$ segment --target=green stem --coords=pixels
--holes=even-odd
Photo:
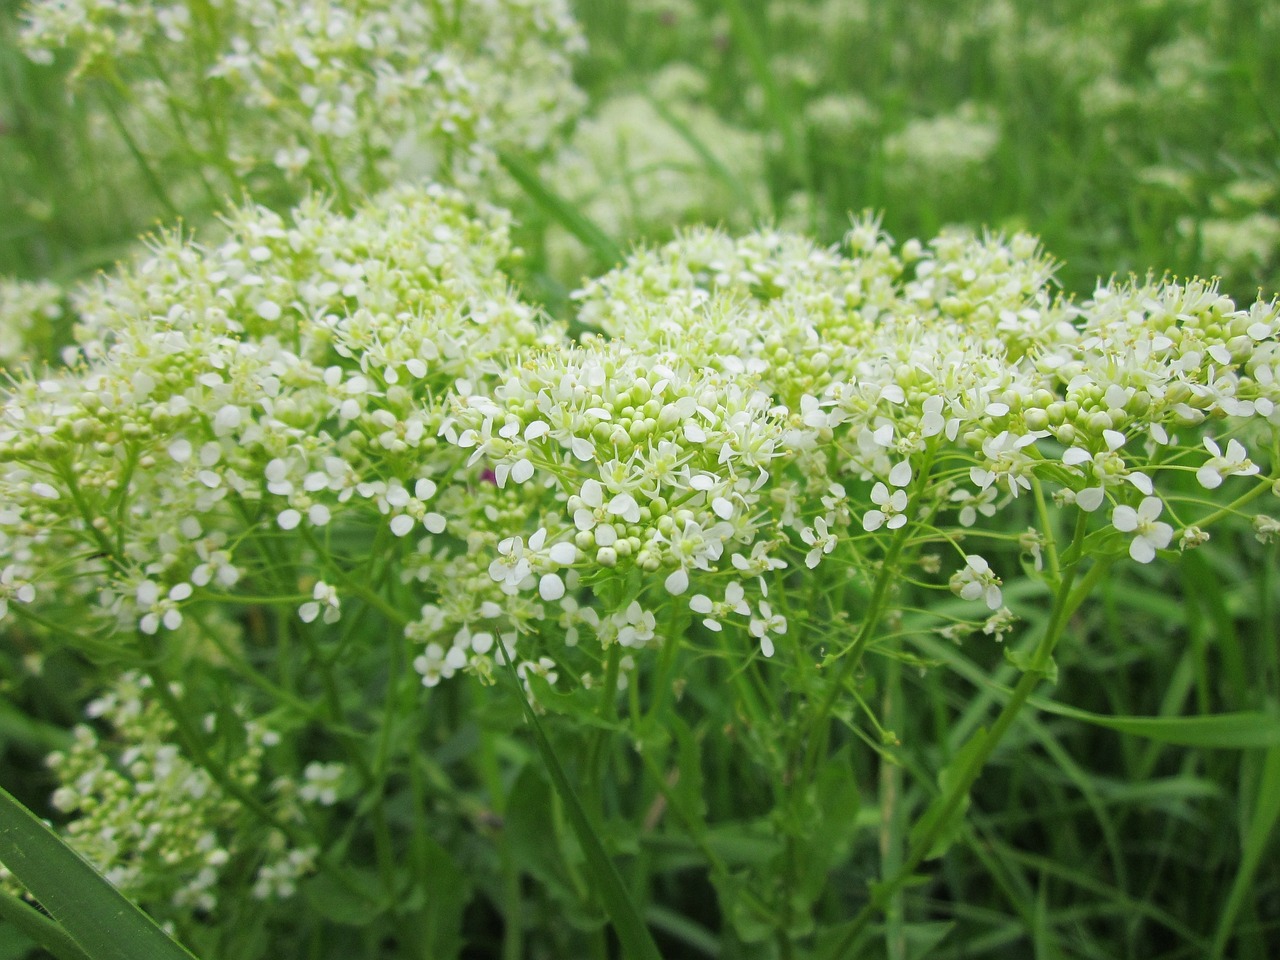
[[[857,667],[880,622],[889,592],[897,570],[897,562],[909,538],[911,525],[907,523],[897,531],[881,566],[864,619],[853,643],[845,654],[837,673],[813,718],[801,783],[810,783],[821,751],[826,742],[830,715],[836,700]]]
[[[845,956],[875,917],[904,886],[950,825],[952,819],[993,753],[1042,679],[1070,615],[1109,567],[1110,563],[1098,562],[1091,567],[1078,588],[1072,590],[1080,567],[1072,565],[1065,573],[1056,591],[1051,616],[1027,670],[1020,679],[989,731],[976,733],[980,740],[978,749],[971,754],[930,813],[930,824],[918,837],[897,872],[888,880],[874,888],[871,898],[850,924],[845,936],[829,957],[833,960]],[[1087,529],[1087,516],[1082,510],[1078,516],[1071,549],[1078,549]]]

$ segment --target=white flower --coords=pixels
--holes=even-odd
[[[694,612],[706,615],[702,623],[709,629],[718,632],[723,628],[717,618],[722,618],[731,612],[746,616],[750,614],[750,607],[745,600],[745,590],[739,581],[732,581],[726,585],[723,601],[713,602],[708,596],[701,594],[694,595],[690,600],[690,607]]]
[[[905,490],[897,489],[891,495],[883,482],[878,482],[873,486],[870,496],[872,501],[882,509],[871,510],[864,514],[863,529],[871,533],[884,525],[891,529],[901,528],[908,520],[903,512],[907,506],[907,495]]]
[[[811,569],[817,566],[823,555],[831,553],[839,542],[836,537],[829,533],[828,523],[825,517],[820,516],[815,519],[813,529],[805,528],[800,534],[802,540],[812,548],[806,556],[806,566]]]
[[[581,531],[593,531],[596,545],[600,547],[611,547],[617,540],[617,531],[612,525],[610,511],[606,510],[604,503],[604,489],[597,479],[588,479],[584,482],[578,497],[584,505],[574,510],[573,517],[575,526]]]
[[[995,501],[998,493],[994,487],[988,487],[975,494],[964,488],[954,490],[950,495],[950,501],[961,503],[961,507],[958,518],[961,525],[965,527],[972,527],[976,522],[979,514],[985,517],[992,517],[996,512]]]
[[[1154,559],[1156,550],[1169,546],[1174,531],[1171,525],[1156,520],[1163,510],[1163,502],[1157,497],[1146,497],[1136,510],[1126,505],[1117,506],[1112,513],[1112,524],[1122,532],[1135,534],[1129,550],[1130,555],[1136,562],[1147,563]]]
[[[612,619],[617,627],[616,642],[625,647],[642,647],[652,642],[656,635],[656,618],[652,611],[644,610],[638,601],[632,601],[622,616],[616,615]]]
[[[765,657],[771,657],[776,650],[768,633],[787,634],[787,621],[784,615],[774,614],[768,601],[761,600],[759,604],[759,616],[751,620],[749,627],[750,634],[760,640],[761,650]]]
[[[194,593],[190,583],[179,583],[172,587],[163,597],[159,585],[147,579],[137,586],[135,597],[139,609],[146,610],[139,622],[139,629],[146,634],[156,634],[161,625],[170,630],[176,630],[184,620],[177,606],[180,602],[189,598]]]
[[[298,611],[299,617],[303,622],[310,623],[317,619],[323,609],[323,623],[330,624],[337,622],[340,617],[340,601],[335,588],[322,581],[317,581],[313,589],[313,600],[305,603],[300,606]]]
[[[990,610],[996,610],[1001,606],[1002,596],[1000,588],[1002,581],[991,570],[987,561],[979,555],[967,555],[965,567],[952,576],[949,587],[962,598],[969,601],[982,599]]]
[[[1214,489],[1221,485],[1225,477],[1231,475],[1248,476],[1258,474],[1260,467],[1249,460],[1245,449],[1241,443],[1234,439],[1228,440],[1226,456],[1212,438],[1204,437],[1204,446],[1213,456],[1197,472],[1196,476],[1199,483],[1207,489]]]
[[[315,803],[325,806],[331,806],[337,803],[341,781],[346,767],[341,763],[324,763],[313,761],[306,765],[303,772],[304,782],[298,793],[299,798],[306,802]]]
[[[503,539],[498,545],[499,557],[494,559],[487,568],[490,578],[500,584],[503,592],[512,595],[518,593],[522,583],[532,574],[532,565],[530,560],[525,554],[525,545],[522,537],[517,536]],[[545,538],[545,529],[539,531],[535,538],[540,534]],[[530,545],[532,548],[534,538],[530,538]]]

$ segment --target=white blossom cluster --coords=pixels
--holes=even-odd
[[[194,764],[178,744],[173,721],[150,694],[151,680],[136,673],[126,673],[86,708],[90,723],[76,726],[70,748],[51,754],[47,761],[60,784],[52,796],[53,807],[70,817],[65,835],[72,846],[98,868],[115,887],[141,903],[182,914],[214,912],[219,904],[219,884],[225,872],[249,864],[263,899],[291,893],[273,880],[297,865],[309,870],[315,851],[290,847],[281,834],[262,844],[240,804],[206,770]],[[220,731],[212,714],[205,721],[206,733],[237,738],[226,773],[241,787],[251,790],[260,778],[266,752],[279,735],[259,721],[237,717],[234,731]],[[304,796],[303,802],[322,803],[325,798]]]
[[[6,588],[21,606],[59,598],[68,557],[80,557],[85,600],[147,635],[182,629],[190,606],[286,588],[301,629],[327,630],[370,597],[343,570],[389,557],[401,588],[378,609],[402,627],[415,668],[429,688],[461,672],[487,679],[510,656],[526,684],[572,674],[586,684],[609,646],[637,649],[662,644],[676,607],[766,656],[810,643],[781,585],[802,568],[867,574],[891,542],[907,536],[945,548],[929,575],[991,612],[990,635],[1009,629],[1001,583],[1015,571],[980,542],[1026,526],[1034,486],[1109,539],[1099,547],[1149,563],[1160,550],[1203,543],[1204,492],[1271,469],[1264,456],[1280,417],[1276,303],[1239,308],[1208,282],[1110,282],[1081,304],[1051,293],[1052,264],[1031,237],[976,237],[956,231],[898,246],[871,220],[856,221],[841,249],[770,229],[739,237],[701,228],[631,258],[575,295],[581,322],[600,331],[575,344],[513,294],[500,268],[511,252],[503,216],[433,188],[398,191],[347,218],[314,201],[287,219],[252,208],[230,218],[230,238],[210,250],[171,236],[146,259],[80,296],[82,361],[66,376],[18,382],[1,407]],[[284,536],[303,561],[297,581],[281,585],[260,542]],[[1048,532],[1038,517],[1018,545],[1040,570]],[[323,550],[330,531],[348,545],[342,562]]]
[[[984,166],[994,154],[1000,142],[1001,130],[994,111],[967,101],[951,112],[913,119],[900,129],[886,136],[883,144],[887,180],[903,193],[943,199],[953,198],[982,174]]]
[[[344,218],[312,199],[285,218],[255,206],[236,211],[228,221],[229,236],[209,250],[176,235],[161,238],[144,259],[78,294],[80,358],[63,374],[21,379],[0,401],[0,543],[5,546],[3,592],[24,603],[38,600],[48,580],[47,603],[65,603],[63,580],[90,585],[89,605],[152,634],[181,627],[184,607],[196,592],[230,592],[261,555],[242,551],[244,529],[322,529],[344,512],[368,516],[400,537],[415,527],[439,533],[445,520],[428,504],[436,490],[436,415],[432,404],[459,380],[479,384],[501,373],[508,353],[560,335],[513,295],[497,265],[512,255],[504,213],[472,209],[453,192],[434,187],[397,189]],[[306,583],[299,601],[303,619],[333,622],[339,603],[320,583]]]
[[[569,57],[583,42],[564,0],[476,0],[461,5],[382,0],[353,4],[321,0],[299,3],[274,0],[151,3],[144,0],[35,0],[26,7],[23,41],[32,57],[49,62],[63,48],[75,56],[72,81],[100,80],[110,96],[126,88],[122,115],[133,139],[148,157],[183,164],[221,196],[236,195],[246,180],[256,198],[284,185],[322,185],[342,196],[351,191],[366,195],[408,175],[467,179],[491,169],[494,149],[542,152],[580,109],[583,98],[571,81]]]
[[[23,281],[0,278],[0,369],[13,367],[23,361],[35,359],[53,339],[51,326],[64,315],[64,291],[57,285],[48,281]]]
[[[701,221],[739,228],[750,227],[751,207],[763,208],[766,152],[762,135],[732,126],[700,102],[702,76],[674,64],[652,79],[651,98],[632,92],[611,97],[579,122],[570,141],[545,168],[546,181],[608,235],[616,237],[665,239],[672,227]],[[546,241],[548,262],[555,275],[578,280],[586,265],[586,253],[579,242],[560,227],[550,227]],[[708,151],[720,169],[716,170],[699,151]]]

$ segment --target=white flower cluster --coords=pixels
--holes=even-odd
[[[591,674],[603,648],[661,645],[675,609],[767,656],[810,642],[782,581],[796,569],[845,568],[865,578],[891,542],[931,542],[955,552],[931,563],[936,587],[1002,611],[1005,558],[960,541],[1013,529],[1038,570],[1051,531],[1028,526],[1027,496],[1037,485],[1095,528],[1109,515],[1112,549],[1145,563],[1178,538],[1182,547],[1202,542],[1200,492],[1272,469],[1254,460],[1280,421],[1280,313],[1273,302],[1241,309],[1206,282],[1105,284],[1083,304],[1051,295],[1052,264],[1029,236],[977,238],[957,231],[896,247],[872,219],[856,222],[840,249],[769,229],[738,237],[698,228],[659,248],[643,250],[575,295],[581,322],[600,331],[575,344],[511,293],[500,267],[510,252],[505,219],[494,211],[472,212],[451,192],[400,190],[347,218],[314,201],[287,219],[249,208],[229,220],[230,238],[209,250],[170,237],[146,260],[80,296],[83,362],[66,376],[19,382],[0,407],[5,582],[23,604],[44,595],[39,555],[81,556],[86,597],[145,633],[184,629],[184,609],[207,600],[277,591],[259,541],[290,537],[303,564],[286,598],[304,630],[329,630],[354,602],[373,605],[402,629],[426,687],[466,671],[486,680],[509,655],[529,686],[561,676],[562,658],[578,657],[573,676]],[[343,574],[366,570],[387,554],[395,603]],[[332,531],[347,546],[341,563],[320,546]]]
[[[49,756],[48,762],[60,784],[53,795],[53,806],[72,818],[65,829],[68,841],[126,895],[163,912],[210,913],[218,908],[222,874],[248,860],[258,874],[269,878],[307,854],[276,842],[277,850],[263,858],[242,807],[206,770],[194,765],[176,742],[173,720],[157,704],[147,677],[127,672],[86,709],[94,725],[76,726],[72,746]],[[206,732],[236,739],[227,772],[241,788],[252,789],[259,780],[266,751],[279,736],[256,720],[242,720],[231,730],[219,730],[212,715],[206,720]],[[314,796],[310,801],[324,803],[324,797]]]
[[[616,237],[665,239],[672,227],[697,222],[716,222],[741,229],[750,225],[751,207],[762,208],[767,200],[764,194],[766,153],[762,135],[731,126],[698,100],[696,79],[675,65],[653,79],[654,100],[633,92],[606,99],[592,115],[580,121],[569,144],[544,168],[546,181],[608,235]],[[578,280],[588,260],[580,243],[560,227],[550,227],[546,241],[549,264],[556,276]],[[709,151],[716,167],[699,152]]]
[[[964,103],[952,112],[909,121],[903,128],[886,136],[883,147],[888,181],[902,191],[933,197],[950,198],[968,187],[974,178],[979,176],[999,145],[1001,132],[993,111],[972,103]]]
[[[64,315],[64,291],[57,285],[47,281],[22,281],[0,278],[0,369],[11,368],[23,361],[38,359],[53,340],[51,325]]]
[[[208,250],[174,235],[162,238],[142,261],[77,294],[81,359],[63,374],[22,380],[0,402],[0,535],[6,584],[21,602],[76,563],[108,613],[135,620],[145,634],[179,627],[193,593],[230,591],[241,579],[244,528],[322,528],[346,514],[370,515],[399,537],[415,528],[439,534],[445,520],[431,505],[437,456],[435,400],[461,380],[479,385],[501,373],[508,353],[560,335],[538,326],[534,309],[515,298],[498,266],[511,255],[505,214],[473,210],[452,192],[433,188],[398,188],[345,218],[312,199],[285,218],[256,207],[239,210],[228,221],[229,236]],[[301,618],[332,623],[339,611],[338,597],[312,581],[299,601]]]
[[[222,196],[238,194],[247,179],[252,196],[263,197],[283,185],[324,185],[342,195],[349,190],[369,193],[408,175],[467,178],[491,167],[493,149],[542,152],[581,107],[582,97],[571,81],[569,54],[581,48],[581,37],[564,0],[482,0],[454,5],[378,0],[353,5],[332,0],[222,0],[213,4],[183,0],[162,4],[136,0],[34,0],[27,8],[23,40],[32,56],[47,61],[61,48],[75,53],[74,82],[101,77],[109,91],[127,85],[125,119],[132,136],[150,157],[183,164]]]

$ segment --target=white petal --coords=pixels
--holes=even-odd
[[[406,536],[415,526],[415,522],[413,518],[406,514],[400,514],[393,518],[390,523],[390,528],[393,534],[398,537]]]
[[[889,473],[889,482],[892,486],[899,487],[903,487],[910,483],[913,473],[911,465],[909,461],[902,461],[894,466]]]
[[[550,559],[554,562],[563,565],[569,565],[575,563],[578,558],[578,551],[576,545],[571,542],[566,541],[555,544],[551,547],[549,553]]]
[[[1092,512],[1098,509],[1105,499],[1105,489],[1101,486],[1083,490],[1078,493],[1076,497],[1076,502],[1079,507],[1086,512]]]
[[[1137,537],[1131,542],[1129,551],[1131,558],[1140,563],[1149,563],[1155,558],[1155,549],[1151,543],[1144,537]]]
[[[559,575],[554,573],[547,573],[542,576],[539,583],[539,592],[543,600],[552,601],[560,599],[565,593],[565,584]]]
[[[511,469],[511,478],[518,484],[526,482],[533,476],[534,468],[532,464],[528,459],[522,458],[515,463]]]
[[[1126,505],[1122,505],[1116,507],[1112,515],[1112,523],[1114,527],[1122,532],[1130,532],[1136,529],[1138,525],[1138,516],[1136,511],[1132,508]]]
[[[297,527],[301,520],[301,515],[299,511],[290,508],[283,511],[278,515],[277,522],[280,527],[285,530],[291,530]]]
[[[678,595],[682,594],[687,590],[689,583],[689,579],[687,571],[682,568],[671,573],[666,579],[664,585],[668,592],[674,595]]]

